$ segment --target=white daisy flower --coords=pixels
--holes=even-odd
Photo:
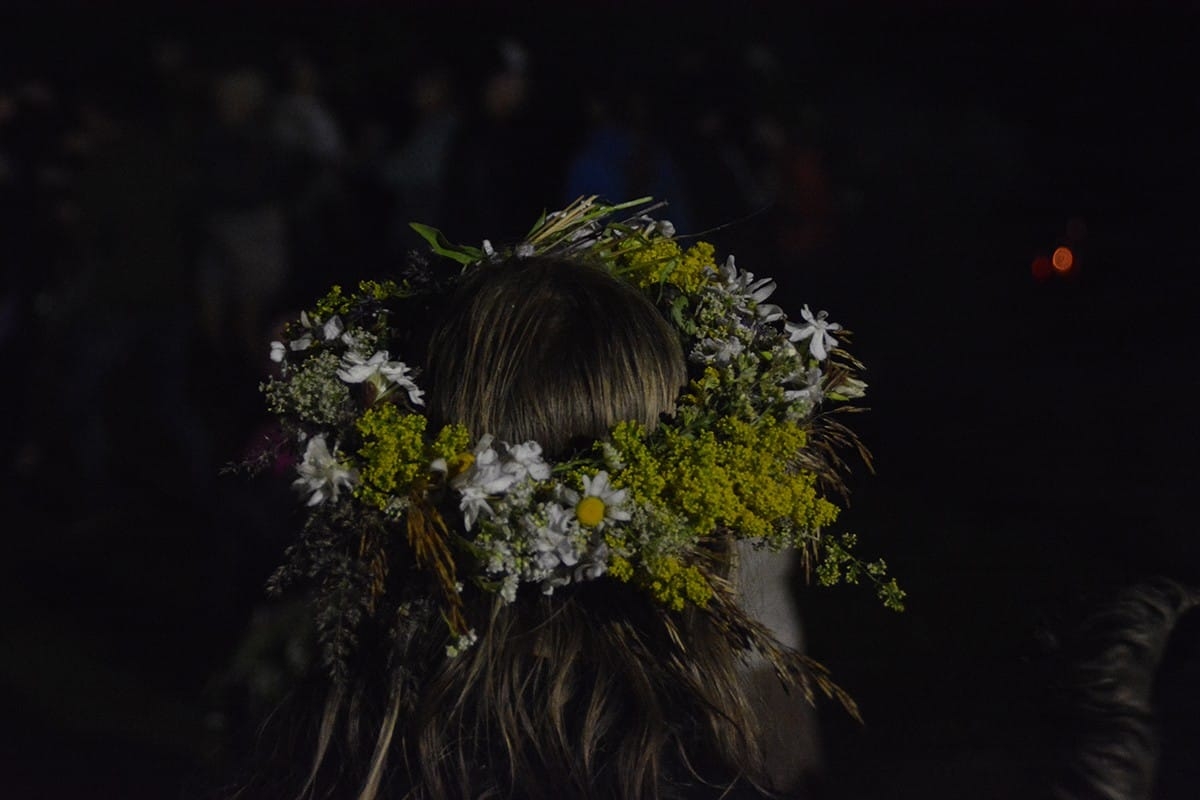
[[[815,317],[806,303],[802,309],[801,314],[806,323],[799,325],[789,322],[785,325],[790,341],[795,342],[809,339],[809,348],[811,355],[819,360],[825,360],[830,349],[837,346],[838,340],[832,336],[830,332],[841,330],[841,324],[826,322],[827,311],[820,311]]]
[[[318,435],[308,439],[303,461],[298,467],[299,477],[293,483],[294,487],[311,494],[307,504],[313,506],[328,500],[337,501],[341,489],[352,489],[356,479],[353,471],[338,461],[329,450],[323,435]]]
[[[613,489],[609,484],[609,477],[607,471],[600,471],[594,476],[584,476],[583,481],[584,485],[582,493],[563,488],[561,495],[574,509],[575,515],[581,526],[588,528],[600,528],[607,524],[630,520],[630,513],[623,508],[628,491],[621,489]]]

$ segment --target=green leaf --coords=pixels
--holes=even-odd
[[[536,233],[540,230],[545,223],[547,216],[547,212],[543,209],[542,213],[527,234],[526,239],[532,239]]]
[[[682,294],[675,297],[672,301],[670,307],[670,314],[677,327],[688,336],[695,336],[698,331],[698,327],[693,316],[688,313],[689,300],[687,296]]]
[[[476,248],[454,245],[450,242],[440,230],[420,223],[412,222],[409,226],[424,239],[435,253],[451,259],[461,264],[466,265],[482,260],[483,255],[482,251]]]

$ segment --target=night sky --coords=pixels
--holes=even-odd
[[[455,62],[505,32],[526,42],[542,94],[544,174],[530,174],[531,184],[547,187],[579,138],[578,98],[592,85],[662,85],[650,98],[666,121],[684,75],[694,76],[689,98],[711,96],[735,129],[756,101],[742,56],[756,43],[776,58],[754,90],[765,92],[822,161],[831,222],[819,247],[780,255],[764,243],[779,208],[748,209],[737,219],[705,217],[707,205],[692,204],[694,225],[745,268],[777,279],[783,308],[817,305],[854,332],[854,352],[866,365],[870,411],[853,421],[875,458],[873,473],[858,463],[851,478],[852,500],[838,527],[858,533],[864,554],[884,557],[910,598],[902,615],[882,609],[864,586],[800,590],[810,650],[858,700],[867,722],[859,727],[828,702],[820,706],[830,798],[1022,797],[1059,741],[1045,705],[1045,634],[1087,604],[1150,574],[1200,583],[1200,552],[1192,519],[1199,379],[1194,351],[1197,281],[1197,12],[1183,4],[979,5],[969,13],[924,3],[898,10],[863,4],[805,11],[785,20],[761,3],[738,11],[673,4],[651,11],[620,3],[520,15],[382,11],[366,4],[290,13],[279,3],[249,14],[228,3],[178,19],[145,13],[13,14],[0,35],[0,94],[40,75],[69,93],[108,74],[119,88],[135,55],[158,30],[192,37],[195,52],[219,65],[299,39],[322,58],[334,107],[345,120],[365,119],[382,96],[433,51]],[[11,710],[0,765],[24,797],[174,797],[200,780],[211,747],[212,694],[285,540],[263,529],[265,485],[222,476],[197,493],[169,477],[172,462],[129,466],[99,493],[46,465],[22,471],[15,456],[3,482],[7,577],[0,595],[0,703]],[[253,431],[256,372],[209,357],[191,392],[197,402],[226,409],[214,438],[214,472]],[[7,393],[33,394],[23,380],[45,341],[30,322],[2,339]],[[453,215],[440,225],[458,240],[486,236]],[[1064,273],[1044,265],[1058,247],[1070,247],[1074,264]],[[63,374],[37,388],[70,386],[70,348],[58,349]],[[359,269],[355,250],[329,267],[341,276]],[[51,425],[70,426],[76,404],[65,403]],[[5,281],[32,285],[11,259]],[[0,136],[10,160],[24,154]],[[689,57],[706,68],[682,72]]]

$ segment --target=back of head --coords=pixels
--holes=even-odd
[[[549,456],[560,457],[603,438],[615,423],[633,420],[653,429],[662,413],[670,412],[687,376],[679,339],[654,306],[636,288],[616,280],[601,268],[570,259],[542,257],[487,265],[473,273],[454,295],[445,320],[430,342],[426,375],[431,416],[439,421],[464,423],[471,431],[488,431],[505,442],[538,441]]]

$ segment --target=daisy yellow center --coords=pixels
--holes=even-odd
[[[580,524],[586,527],[595,527],[604,519],[606,507],[604,503],[599,497],[589,496],[583,498],[577,505],[575,510],[577,518]]]

